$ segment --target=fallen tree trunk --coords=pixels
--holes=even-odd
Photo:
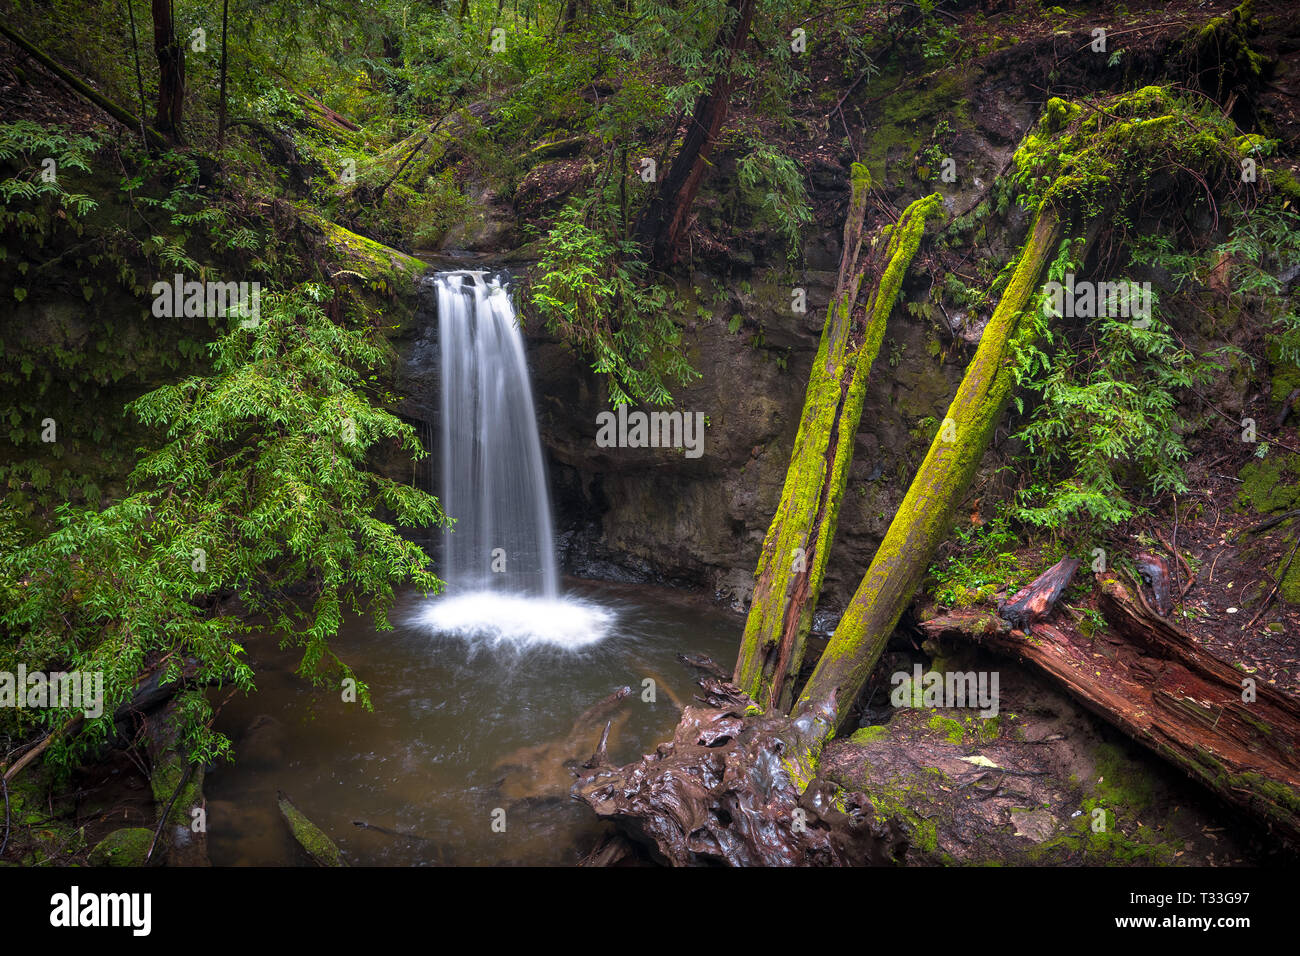
[[[1054,565],[1007,601],[998,604],[998,615],[1014,626],[1024,630],[1049,616],[1080,565],[1080,560],[1067,558]]]
[[[1300,842],[1300,707],[1292,698],[1254,680],[1203,651],[1185,630],[1148,610],[1111,574],[1101,578],[1100,610],[1115,633],[1086,637],[1069,627],[1035,622],[1026,636],[1006,629],[988,612],[966,611],[937,617],[920,625],[929,637],[969,640],[1028,662],[1058,682],[1082,704],[1231,803],[1263,821],[1277,835],[1293,843]]]
[[[755,574],[756,583],[733,681],[765,709],[788,710],[820,591],[849,471],[868,378],[905,273],[919,245],[926,221],[942,208],[942,196],[935,194],[912,203],[885,235],[874,237],[862,262],[863,227],[869,179],[864,168],[855,164],[839,274],[808,383],[803,411],[779,505],[766,536]],[[874,284],[865,303],[859,308],[859,290],[869,276]]]
[[[339,848],[329,836],[301,812],[282,791],[277,791],[277,805],[294,838],[318,867],[347,867],[346,863]]]
[[[834,713],[832,724],[838,726],[846,717],[924,575],[935,552],[948,533],[952,513],[967,490],[1015,385],[1015,359],[1018,348],[1032,340],[1037,325],[1023,316],[1047,264],[1056,251],[1064,229],[1053,209],[1043,206],[1035,218],[1011,280],[986,328],[947,414],[870,565],[796,705],[794,714]]]
[[[103,110],[133,131],[140,131],[149,145],[159,149],[166,149],[167,143],[161,134],[145,125],[140,118],[113,102],[66,69],[17,32],[0,22],[0,33],[9,39],[80,95]]]

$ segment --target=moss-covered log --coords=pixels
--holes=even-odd
[[[1062,222],[1050,206],[1043,206],[1035,218],[1009,284],[984,331],[979,346],[933,442],[870,565],[799,700],[796,713],[835,712],[837,723],[847,714],[926,571],[934,553],[947,534],[953,511],[967,490],[1005,408],[1015,382],[1015,355],[1036,333],[1037,325],[1023,315],[1062,237]]]
[[[338,847],[328,835],[302,813],[282,791],[277,791],[277,805],[295,839],[306,852],[316,865],[324,867],[343,867],[347,866]]]
[[[867,382],[905,273],[919,246],[926,220],[942,210],[942,197],[936,193],[910,204],[897,222],[872,239],[863,260],[863,225],[869,181],[865,167],[854,164],[851,205],[845,222],[843,250],[838,279],[807,388],[804,407],[779,505],[767,534],[757,567],[755,588],[733,681],[763,707],[788,709],[820,590],[853,455],[853,438],[859,425]],[[861,285],[868,277],[874,284],[865,302],[859,303]]]
[[[139,131],[150,146],[160,149],[167,147],[166,141],[160,133],[144,124],[141,119],[94,89],[20,34],[0,22],[0,33],[63,81],[73,90],[133,131]]]

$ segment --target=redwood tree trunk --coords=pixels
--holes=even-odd
[[[173,140],[180,141],[182,127],[184,84],[184,65],[182,48],[175,34],[171,0],[150,0],[154,27],[154,47],[159,66],[159,85],[157,109],[155,123],[156,128]]]
[[[757,0],[729,0],[727,18],[716,40],[716,48],[725,52],[725,62],[708,92],[702,95],[696,102],[685,139],[658,191],[639,219],[636,231],[637,240],[649,251],[652,264],[663,269],[678,259],[691,207],[700,185],[718,134],[727,116],[734,83],[732,65],[736,55],[745,46]]]

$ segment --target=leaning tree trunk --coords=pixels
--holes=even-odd
[[[707,167],[715,141],[728,112],[734,82],[732,66],[736,55],[745,46],[757,0],[729,0],[727,17],[717,38],[716,47],[724,53],[724,62],[710,89],[697,100],[685,139],[657,193],[640,217],[636,229],[637,240],[649,251],[652,263],[661,268],[671,265],[678,257],[692,205]]]
[[[183,52],[175,33],[172,11],[171,0],[150,0],[154,27],[154,46],[159,65],[159,83],[157,109],[155,123],[157,129],[174,140],[180,140],[183,113],[184,77]]]
[[[803,412],[778,508],[767,534],[757,567],[755,588],[733,682],[765,709],[788,710],[821,586],[851,461],[869,372],[878,352],[887,321],[905,273],[919,245],[926,220],[942,209],[942,198],[938,193],[912,203],[886,235],[873,238],[865,261],[860,262],[863,225],[869,181],[864,168],[855,164],[850,209],[845,223],[843,250],[839,275],[808,384]],[[875,285],[865,303],[859,306],[858,293],[867,275]]]
[[[988,324],[945,419],[869,567],[797,703],[794,716],[809,714],[831,715],[831,725],[839,725],[847,715],[949,529],[951,515],[968,488],[1014,387],[1016,349],[1033,338],[1036,323],[1023,317],[1043,271],[1062,238],[1062,225],[1055,212],[1045,205],[1038,211],[1010,282]]]
[[[11,28],[0,21],[0,34],[7,38],[83,97],[132,130],[140,131],[147,145],[162,148],[166,146],[166,140],[156,131],[146,126],[142,116],[138,118],[128,110],[110,100],[73,74],[47,54]]]

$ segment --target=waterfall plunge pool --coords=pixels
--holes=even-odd
[[[663,589],[569,581],[565,599],[516,599],[513,613],[502,613],[498,592],[457,609],[458,597],[426,599],[415,591],[403,592],[390,617],[396,629],[378,632],[368,618],[349,618],[331,645],[370,687],[374,712],[341,701],[339,694],[314,688],[293,673],[300,655],[279,649],[272,632],[248,646],[257,677],[257,692],[233,697],[222,709],[216,727],[233,739],[236,760],[213,768],[207,779],[209,852],[215,865],[293,865],[308,862],[276,808],[276,790],[281,790],[337,843],[353,865],[563,865],[575,863],[594,843],[604,824],[567,794],[573,779],[564,762],[585,760],[594,751],[607,718],[613,720],[608,753],[613,762],[629,762],[671,736],[680,708],[695,693],[695,671],[677,660],[677,654],[706,655],[728,668],[736,652],[744,620],[701,596]],[[623,685],[633,693],[581,726],[574,724],[590,707]],[[574,621],[606,629],[602,639],[586,640]],[[493,810],[505,810],[505,832],[493,832]],[[475,626],[485,605],[496,632]],[[655,702],[643,701],[646,678],[655,681]]]

